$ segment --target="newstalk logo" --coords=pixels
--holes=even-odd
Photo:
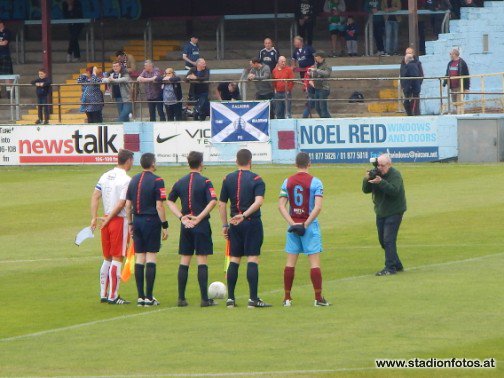
[[[118,146],[118,134],[110,131],[108,126],[99,126],[96,128],[84,127],[80,127],[76,129],[70,126],[57,126],[49,128],[40,128],[40,133],[31,133],[24,138],[19,139],[18,149],[21,163],[109,163],[116,162],[117,158],[116,154],[121,146]]]

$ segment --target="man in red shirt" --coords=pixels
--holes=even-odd
[[[275,79],[274,84],[274,99],[275,103],[274,107],[275,111],[275,118],[278,119],[291,118],[291,103],[294,74],[292,68],[288,66],[285,56],[280,56],[276,67],[272,73],[272,78]]]
[[[452,104],[454,104],[457,110],[457,114],[464,114],[463,99],[463,92],[469,90],[470,86],[470,77],[464,78],[451,79],[451,77],[468,76],[469,72],[467,64],[461,57],[458,49],[455,48],[450,51],[450,57],[451,59],[447,66],[446,72],[446,76],[450,77],[449,84],[449,88]],[[448,83],[445,79],[443,86],[444,86]]]

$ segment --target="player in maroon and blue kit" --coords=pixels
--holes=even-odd
[[[279,211],[290,226],[287,235],[286,246],[287,260],[284,272],[284,290],[285,294],[283,304],[286,308],[292,306],[291,290],[294,279],[295,267],[300,253],[307,254],[311,267],[310,274],[315,293],[315,300],[314,305],[318,307],[331,305],[322,297],[322,276],[320,266],[320,254],[322,250],[321,233],[317,218],[322,208],[323,186],[321,181],[307,172],[310,166],[310,159],[308,153],[300,152],[296,157],[296,164],[298,172],[284,181],[281,189],[279,201]],[[289,210],[285,207],[289,204]]]
[[[185,296],[189,267],[193,253],[197,255],[198,269],[198,279],[201,296],[201,307],[207,307],[215,305],[213,299],[209,299],[207,290],[208,284],[208,256],[213,254],[212,232],[209,220],[211,211],[217,203],[217,196],[211,181],[200,174],[203,169],[203,153],[192,151],[187,156],[190,172],[176,182],[168,196],[168,206],[172,213],[177,216],[181,223],[179,246],[179,254],[181,258],[178,273],[178,307],[184,307],[188,305]],[[182,207],[180,211],[175,202],[179,197]]]
[[[236,307],[235,296],[235,289],[238,277],[238,269],[242,257],[247,256],[247,276],[250,294],[248,304],[249,308],[271,307],[271,305],[264,302],[258,296],[258,266],[260,251],[263,241],[263,229],[260,208],[264,200],[265,184],[261,177],[251,171],[252,153],[246,149],[242,149],[237,152],[236,162],[239,169],[225,176],[219,200],[219,211],[223,227],[223,236],[230,241],[230,262],[227,272],[228,296],[226,303],[227,308]],[[227,201],[230,201],[231,218],[228,224],[227,209]]]

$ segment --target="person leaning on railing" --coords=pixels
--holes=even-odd
[[[470,78],[469,77],[462,79],[450,79],[449,82],[449,88],[451,97],[451,101],[454,103],[458,113],[463,113],[463,108],[462,104],[463,98],[462,88],[464,91],[469,90],[470,86]],[[469,71],[467,63],[460,57],[460,53],[458,49],[455,48],[450,51],[450,57],[451,59],[448,63],[446,71],[446,76],[450,77],[463,76],[469,76]],[[444,79],[443,86],[447,85],[448,81]],[[463,81],[463,87],[461,81],[461,80]]]
[[[196,103],[194,107],[193,114],[194,120],[199,120],[204,121],[209,113],[209,85],[208,81],[210,77],[210,71],[206,66],[206,62],[202,57],[196,60],[196,67],[192,67],[188,72],[185,79],[186,81],[190,82],[190,92],[194,97]]]
[[[102,80],[105,83],[110,83],[112,88],[112,97],[117,104],[118,116],[118,122],[128,122],[130,114],[132,113],[132,103],[131,78],[128,72],[122,68],[120,61],[115,61],[112,66],[112,73],[107,77]]]

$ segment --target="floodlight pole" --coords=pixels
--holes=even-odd
[[[52,57],[51,34],[51,10],[50,8],[51,4],[51,0],[41,0],[41,21],[42,43],[42,58],[43,66],[46,71],[47,77],[52,80]],[[52,91],[49,91],[48,96],[48,103],[52,104]],[[52,114],[52,106],[50,108]]]

